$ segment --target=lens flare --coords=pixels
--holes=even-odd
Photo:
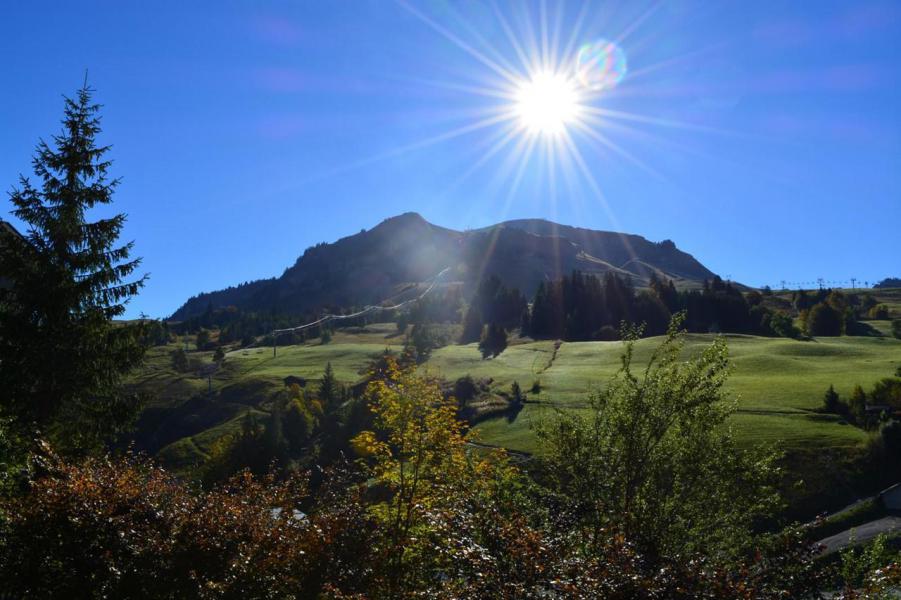
[[[617,86],[627,74],[627,64],[625,52],[614,42],[603,39],[599,39],[593,43],[582,46],[578,53],[576,61],[576,76],[580,83],[587,88],[594,91],[608,90]]]

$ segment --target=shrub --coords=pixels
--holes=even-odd
[[[561,413],[538,428],[548,473],[557,488],[573,501],[572,510],[587,532],[609,527],[619,530],[649,556],[674,555],[700,550],[733,553],[748,549],[753,519],[777,500],[771,486],[773,458],[741,451],[725,424],[736,407],[725,399],[723,389],[729,366],[725,342],[718,338],[695,359],[683,362],[684,337],[678,330],[683,314],[672,321],[668,335],[652,355],[648,365],[633,373],[632,360],[637,331],[629,331],[620,371],[603,390],[590,397],[589,411]]]
[[[179,373],[183,373],[189,371],[189,361],[184,349],[179,348],[170,352],[171,361],[173,369]]]
[[[39,459],[44,475],[33,481],[29,495],[3,503],[8,520],[0,563],[5,592],[14,596],[54,598],[76,597],[161,598],[285,597],[304,591],[316,595],[316,557],[321,555],[322,533],[293,516],[296,505],[307,494],[298,478],[277,482],[271,478],[256,479],[245,473],[208,492],[196,493],[145,459],[129,455],[120,459],[91,459],[79,465],[66,464],[49,453]]]
[[[892,322],[892,332],[893,336],[897,339],[901,339],[901,319],[894,319]]]
[[[840,336],[842,332],[843,321],[842,314],[829,303],[820,303],[811,308],[807,316],[806,323],[806,327],[808,335],[813,336]]]
[[[890,314],[889,307],[884,304],[880,304],[873,307],[868,311],[868,317],[872,319],[885,320],[889,318]]]
[[[790,315],[780,312],[773,312],[770,317],[769,326],[772,331],[776,336],[790,338],[799,338],[800,332],[794,324]]]
[[[477,396],[478,389],[473,379],[470,375],[466,375],[457,379],[454,385],[453,395],[461,405],[463,405]]]

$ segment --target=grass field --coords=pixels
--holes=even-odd
[[[784,339],[737,335],[726,335],[734,370],[726,388],[738,402],[739,412],[734,419],[735,430],[742,440],[751,443],[758,441],[777,442],[787,448],[817,446],[838,447],[861,444],[866,434],[830,416],[816,413],[826,389],[832,384],[841,395],[848,395],[856,383],[868,387],[881,378],[891,375],[901,362],[901,341],[884,338],[824,338],[806,342]],[[534,451],[533,424],[555,407],[577,408],[584,407],[587,394],[603,385],[618,369],[622,345],[617,342],[561,343],[555,359],[547,366],[553,347],[548,341],[514,346],[495,360],[481,362],[474,346],[451,346],[437,350],[429,364],[429,369],[451,380],[465,374],[493,376],[497,386],[509,386],[515,378],[527,389],[536,378],[541,382],[542,393],[529,396],[529,403],[513,422],[502,419],[481,423],[476,428],[482,441],[524,451]],[[644,362],[660,339],[648,338],[636,344],[636,361]],[[686,352],[697,353],[712,340],[712,335],[689,335]]]
[[[885,337],[839,337],[806,341],[738,335],[725,335],[734,369],[727,388],[740,407],[732,422],[740,440],[747,443],[774,442],[786,448],[838,448],[863,444],[867,434],[818,411],[824,391],[832,384],[843,397],[848,395],[856,383],[868,387],[881,378],[891,375],[901,362],[901,341]],[[535,451],[534,424],[557,408],[580,410],[585,406],[587,394],[603,385],[618,370],[622,345],[618,342],[562,342],[556,350],[554,341],[518,341],[493,360],[482,360],[475,345],[452,345],[436,350],[422,369],[450,380],[469,374],[478,379],[492,378],[492,389],[507,390],[515,379],[527,391],[537,379],[541,384],[540,394],[529,394],[526,406],[514,419],[498,418],[479,423],[475,428],[480,441],[526,452]],[[375,324],[362,329],[336,332],[331,344],[321,345],[316,340],[305,345],[282,347],[274,358],[270,347],[230,351],[223,367],[211,377],[221,421],[164,449],[163,455],[181,463],[201,456],[216,437],[235,428],[240,415],[253,406],[256,411],[287,374],[314,379],[320,377],[327,361],[331,363],[339,380],[353,383],[364,374],[367,364],[386,348],[400,349],[402,340],[391,324]],[[173,345],[153,349],[146,367],[134,380],[139,388],[156,393],[157,398],[150,406],[175,406],[206,390],[208,382],[202,377],[174,373],[168,363]],[[687,337],[686,353],[697,353],[714,338],[710,335],[692,334]],[[648,338],[636,343],[636,361],[644,362],[660,339]],[[210,353],[191,353],[207,363],[212,359]]]

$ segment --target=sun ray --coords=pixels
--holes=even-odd
[[[501,130],[493,137],[488,142],[492,144],[489,149],[481,154],[478,160],[473,163],[468,169],[454,179],[453,183],[441,193],[446,196],[450,192],[456,189],[471,176],[508,145],[514,139],[518,136],[518,131],[516,127],[511,126],[506,130]]]
[[[492,44],[467,20],[452,6],[449,6],[449,10],[453,11],[457,19],[473,37],[477,42],[481,43],[494,58],[502,66],[510,73],[518,77],[522,75],[521,71],[505,56]]]
[[[551,69],[550,60],[549,62],[550,52],[548,34],[547,5],[545,0],[539,0],[539,22],[541,49],[541,68],[545,70]]]
[[[326,171],[305,177],[291,184],[292,188],[342,174],[380,161],[398,157],[410,152],[423,149],[445,141],[469,134],[498,124],[506,121],[510,121],[516,117],[505,110],[494,116],[485,118],[475,122],[402,146],[384,152],[335,167]]]
[[[503,211],[507,213],[515,195],[518,190],[525,172],[525,170],[532,159],[535,147],[538,141],[536,137],[530,137],[526,143],[527,145],[524,151],[524,155],[520,157],[519,166],[506,196]],[[526,138],[522,138],[521,143],[526,141]]]
[[[613,225],[616,231],[623,231],[619,221],[612,210],[607,200],[590,169],[588,167],[582,155],[577,146],[569,135],[565,135],[561,138],[566,142],[575,161],[596,197],[599,201],[608,218]],[[627,238],[621,232],[619,235],[629,255],[631,260],[635,260],[637,256]]]
[[[654,4],[635,19],[621,32],[614,38],[617,44],[621,44],[636,30],[662,6],[662,2],[658,0]]]
[[[683,54],[650,64],[638,69],[630,71],[629,76],[632,80],[642,77],[660,70],[664,68],[669,68],[699,57],[719,51],[728,45],[728,42],[719,42]]]
[[[463,92],[474,95],[494,98],[510,102],[515,97],[509,88],[492,88],[461,83],[422,78],[420,79],[408,79],[407,81],[415,82],[423,85],[450,90]]]
[[[595,128],[591,127],[584,123],[579,123],[576,127],[580,132],[599,143],[606,148],[621,156],[659,181],[666,181],[662,174],[652,168],[603,134]]]
[[[519,41],[506,18],[497,6],[496,2],[492,2],[492,7],[504,33],[522,64],[523,71],[528,71],[532,66],[529,58],[525,53],[522,46]]]
[[[576,41],[581,33],[586,17],[587,18],[589,2],[584,2],[574,24],[566,45],[560,56],[560,61],[571,60],[573,54],[575,49]]]
[[[632,121],[663,127],[715,134],[724,135],[735,135],[737,132],[700,125],[656,117],[652,117],[624,111],[602,108],[595,106],[586,106],[584,109],[586,113],[602,117]]]
[[[563,13],[562,6],[558,4],[555,14],[555,18],[550,41],[550,52],[549,63],[551,68],[557,72],[563,69],[562,61],[566,61],[566,57],[559,52],[559,47],[561,34]]]
[[[523,10],[520,19],[523,23],[526,33],[524,37],[528,45],[530,61],[526,71],[530,73],[544,69],[541,57],[540,41],[535,31],[527,4],[523,4]]]
[[[504,78],[511,83],[515,84],[517,80],[517,75],[511,73],[462,40],[457,36],[418,10],[411,6],[404,0],[395,0],[399,5],[458,47],[472,56]]]

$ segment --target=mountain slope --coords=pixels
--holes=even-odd
[[[218,307],[232,305],[242,309],[299,313],[324,307],[349,307],[374,303],[398,293],[405,288],[428,280],[447,267],[452,268],[444,282],[455,281],[469,288],[485,276],[494,275],[530,296],[541,281],[557,278],[576,269],[586,272],[601,274],[611,271],[630,278],[639,286],[645,285],[652,272],[674,279],[681,285],[696,285],[714,275],[691,255],[681,251],[670,240],[655,244],[638,235],[592,230],[557,224],[546,220],[516,220],[473,231],[461,232],[433,225],[416,213],[407,213],[385,220],[373,229],[310,248],[278,278],[257,281],[192,297],[171,316],[178,321],[200,314],[209,306]]]

